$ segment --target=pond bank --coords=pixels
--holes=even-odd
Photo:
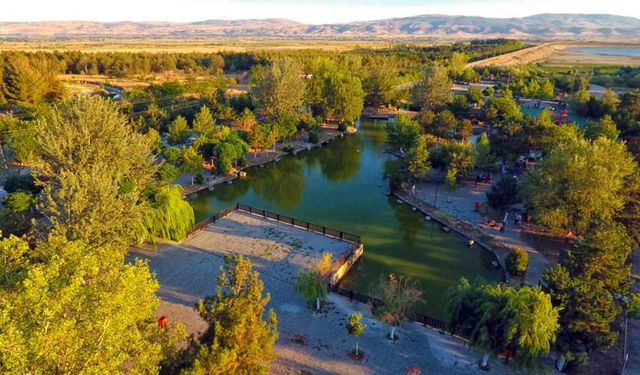
[[[436,207],[427,203],[405,190],[397,190],[392,192],[393,195],[415,209],[428,216],[429,220],[433,220],[474,242],[473,246],[479,246],[485,251],[492,253],[498,262],[504,274],[505,282],[509,283],[509,277],[505,265],[505,258],[508,251],[504,245],[495,243],[487,236],[476,230],[468,223],[451,217]],[[495,249],[496,245],[500,248],[500,252]]]
[[[261,150],[255,154],[250,152],[246,154],[247,164],[237,169],[237,174],[226,176],[217,175],[207,176],[204,184],[186,184],[182,185],[184,192],[184,198],[207,189],[211,189],[216,185],[224,183],[229,183],[239,177],[240,172],[252,167],[264,165],[275,161],[279,161],[280,158],[292,154],[282,149],[287,145],[283,143],[276,146],[276,150]],[[345,133],[339,131],[333,127],[322,127],[320,133],[320,137],[318,143],[311,143],[297,140],[289,144],[294,146],[293,154],[295,155],[300,152],[313,149],[321,146],[339,137],[343,137]],[[346,134],[352,134],[357,132],[357,128],[348,128]]]

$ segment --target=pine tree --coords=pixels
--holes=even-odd
[[[202,106],[200,110],[196,115],[192,124],[192,128],[199,136],[209,137],[213,134],[215,125],[215,121],[210,111],[207,106]]]
[[[205,374],[209,375],[220,374],[266,374],[269,369],[269,361],[273,359],[272,349],[277,337],[277,319],[273,310],[269,310],[267,321],[263,320],[264,310],[270,299],[269,293],[263,296],[263,285],[258,273],[252,270],[251,261],[241,257],[225,257],[225,263],[220,269],[216,284],[216,295],[200,300],[195,308],[210,326],[205,336],[207,342],[200,349],[192,369],[185,374]]]

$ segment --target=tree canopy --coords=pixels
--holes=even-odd
[[[581,139],[559,145],[527,175],[523,191],[537,219],[543,224],[555,229],[563,229],[570,228],[578,233],[582,233],[596,220],[610,220],[625,204],[628,198],[624,188],[627,180],[637,169],[636,163],[623,144],[601,137],[592,142]]]

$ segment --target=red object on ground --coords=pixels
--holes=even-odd
[[[474,204],[475,211],[478,211],[480,209],[481,203],[479,201],[475,201]]]
[[[157,321],[159,327],[165,329],[168,327],[168,320],[167,316],[163,315]]]

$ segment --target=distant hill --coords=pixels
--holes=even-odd
[[[423,15],[410,17],[337,24],[309,25],[283,19],[241,20],[211,20],[189,23],[157,22],[116,22],[110,23],[77,21],[23,22],[0,22],[0,38],[18,38],[22,39],[57,38],[117,37],[126,38],[191,38],[214,37],[275,37],[340,38],[475,38],[504,37],[553,40],[561,39],[584,40],[640,40],[640,20],[635,18],[602,14],[541,14],[522,18],[489,18],[465,16]]]

